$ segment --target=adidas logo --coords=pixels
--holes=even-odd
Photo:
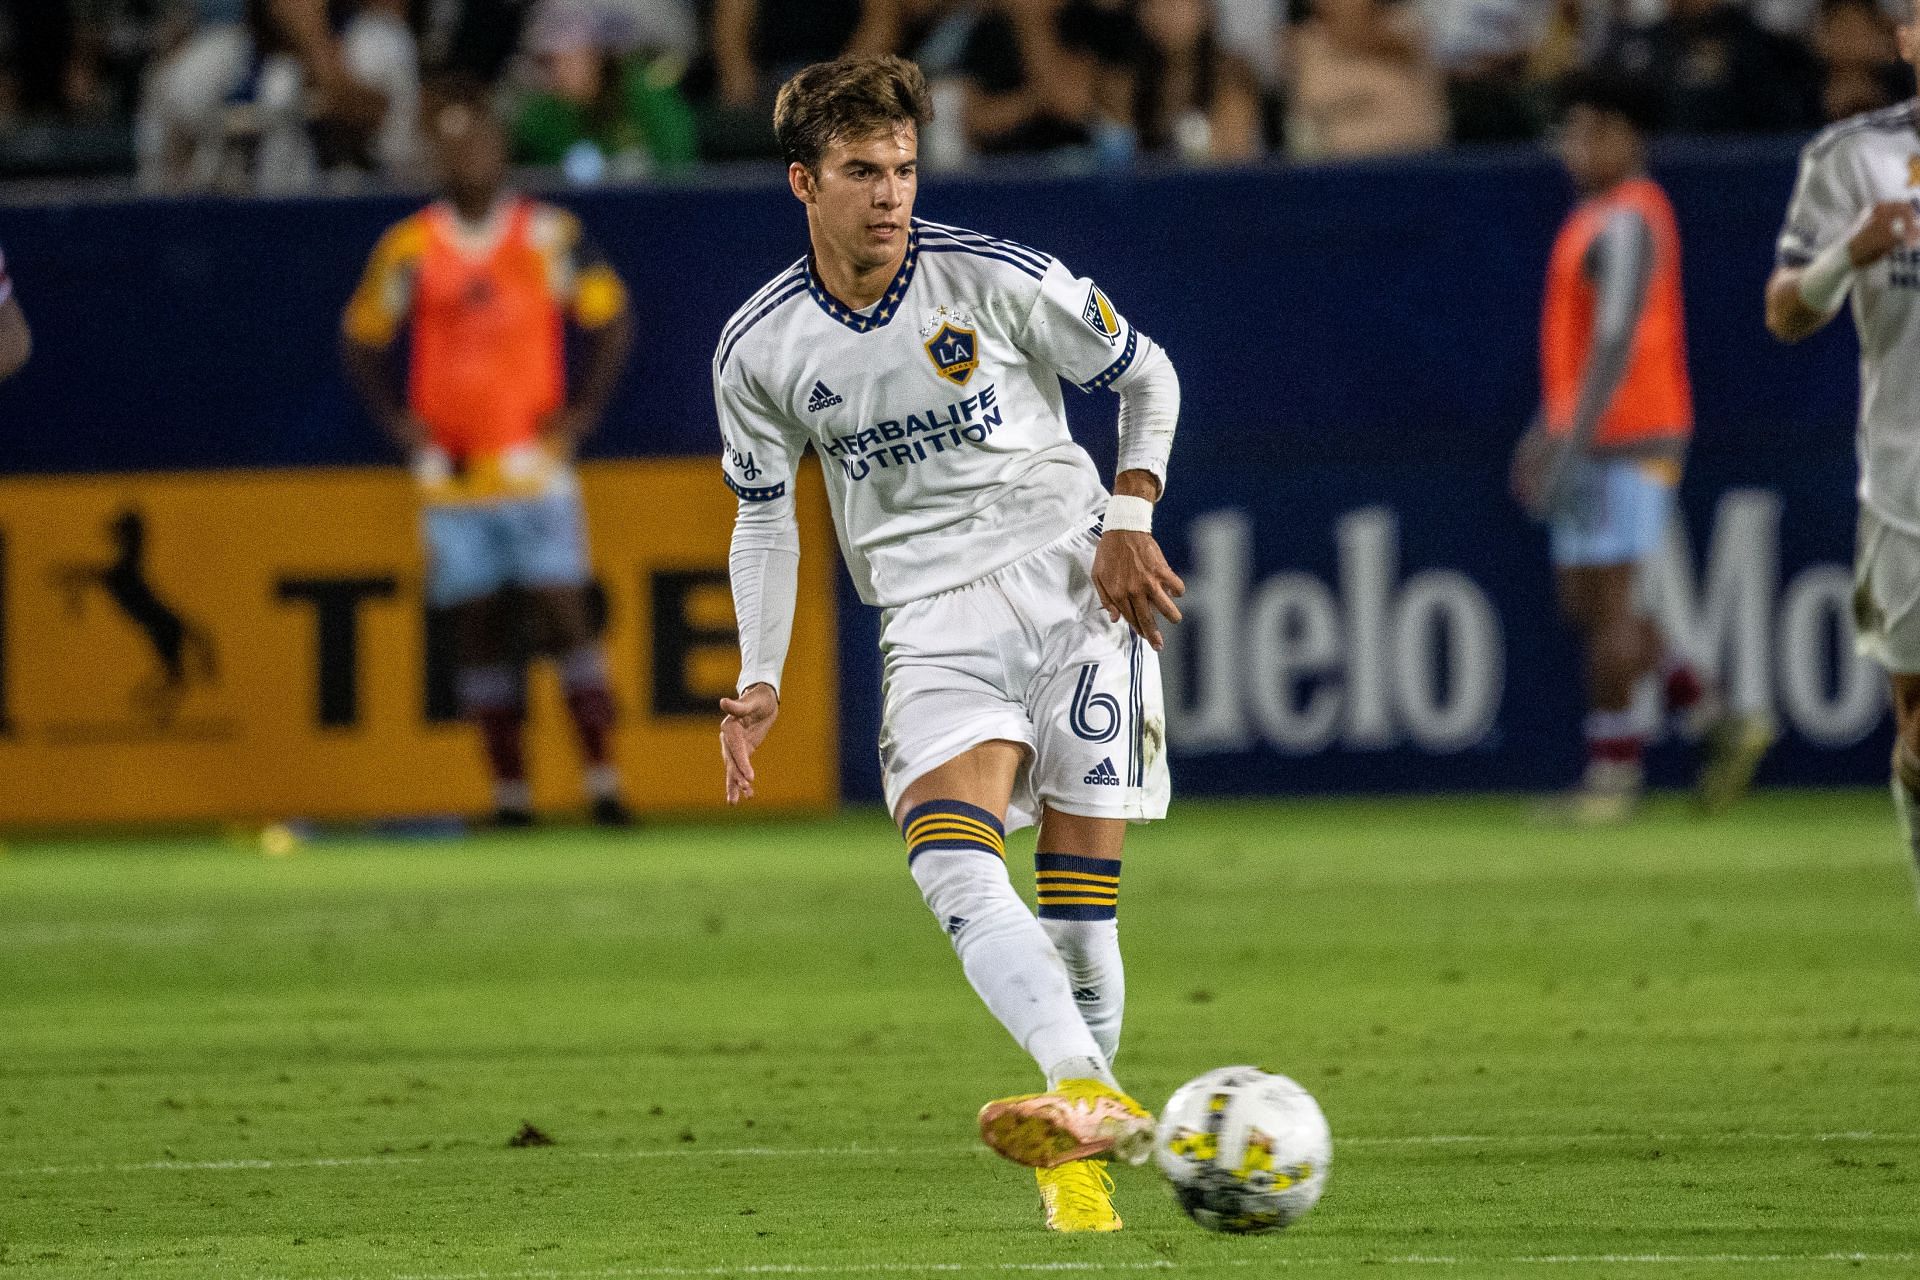
[[[808,401],[807,411],[813,413],[843,403],[843,398],[834,392],[822,381],[817,380]]]
[[[1100,993],[1096,988],[1089,986],[1073,988],[1072,997],[1076,1002],[1081,1004],[1098,1003],[1100,999]]]
[[[946,919],[945,928],[949,935],[955,937],[970,923],[967,919],[958,915],[951,915]]]
[[[1083,778],[1083,782],[1090,785],[1104,785],[1117,786],[1122,783],[1110,757],[1103,758],[1096,767]]]

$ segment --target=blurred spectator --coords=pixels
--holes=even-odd
[[[1659,128],[1683,132],[1741,132],[1783,131],[1811,127],[1819,117],[1818,69],[1806,47],[1759,27],[1747,10],[1726,0],[1671,0],[1666,18],[1644,27],[1614,26],[1598,59],[1602,71],[1638,80],[1650,86],[1660,100]]]
[[[323,166],[336,174],[375,172],[398,184],[420,180],[424,164],[420,127],[421,75],[418,44],[407,22],[407,0],[358,0],[355,11],[340,34],[340,55],[345,71],[355,82],[380,94],[385,109],[363,123],[323,118],[320,127]]]
[[[1449,135],[1442,79],[1430,56],[1417,10],[1411,4],[1372,0],[1311,0],[1307,17],[1292,30],[1287,51],[1291,84],[1287,136],[1289,150],[1301,159],[1414,152],[1441,146]]]
[[[1174,153],[1191,160],[1234,160],[1255,157],[1261,150],[1261,105],[1255,72],[1223,47],[1217,19],[1207,0],[1138,0],[1137,17],[1140,29],[1139,54],[1135,65],[1133,119],[1141,150],[1151,153]]]
[[[1132,153],[1127,65],[1135,46],[1134,28],[1123,10],[1085,0],[983,0],[961,57],[960,71],[964,79],[963,118],[966,137],[973,150],[985,153],[1037,152],[1068,148],[1096,148],[1103,158],[1116,161]]]
[[[984,15],[972,0],[892,0],[885,25],[888,47],[919,64],[929,83],[934,119],[920,132],[919,159],[925,169],[962,167],[973,155],[965,126],[968,80],[963,63],[973,30]]]
[[[685,67],[684,55],[641,46],[637,27],[622,25],[623,14],[580,0],[563,0],[543,8],[533,22],[528,41],[541,87],[523,101],[513,126],[515,158],[526,163],[561,167],[574,182],[594,182],[604,177],[630,178],[689,168],[697,157],[694,115],[677,87]]]
[[[1871,0],[1823,0],[1814,34],[1814,48],[1822,67],[1821,103],[1824,120],[1831,121],[1894,104],[1914,94],[1914,79],[1911,69],[1899,56],[1892,20]]]
[[[4,10],[13,38],[15,94],[19,109],[30,115],[61,115],[81,105],[87,93],[89,78],[80,54],[79,23],[74,0],[4,0]]]
[[[1544,90],[1530,75],[1533,56],[1545,43],[1555,23],[1557,6],[1545,0],[1418,0],[1434,59],[1445,76],[1452,133],[1456,141],[1497,141],[1533,138],[1543,130],[1547,114]]]
[[[801,67],[848,53],[892,53],[897,32],[895,13],[900,0],[713,0],[711,27],[711,92],[702,121],[702,151],[714,158],[766,157],[779,154],[771,124],[772,101],[780,85]]]
[[[892,0],[714,0],[712,38],[720,98],[730,107],[746,108],[771,99],[778,86],[801,67],[848,53],[891,52]]]
[[[489,84],[498,81],[512,57],[521,47],[522,35],[535,0],[414,0],[414,9],[420,21],[423,69],[437,76],[447,76]]]
[[[337,36],[322,0],[247,0],[241,19],[201,27],[151,72],[138,129],[141,179],[151,190],[207,189],[244,183],[264,193],[310,190],[324,166],[344,173],[371,168],[401,182],[415,176],[418,159],[419,67],[413,36],[404,19],[405,0],[356,0]]]
[[[1262,94],[1275,92],[1281,85],[1281,39],[1288,7],[1287,0],[1209,0],[1215,19],[1217,37],[1222,48],[1251,70]]]
[[[193,32],[180,47],[151,70],[136,131],[141,184],[153,190],[203,190],[236,184],[247,166],[237,154],[250,142],[263,189],[286,189],[308,184],[313,168],[305,132],[305,107],[299,64],[278,36],[263,0],[246,0],[242,14],[222,13]]]

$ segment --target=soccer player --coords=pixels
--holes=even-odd
[[[1126,823],[1162,818],[1169,797],[1158,665],[1159,617],[1176,620],[1183,587],[1149,531],[1178,418],[1179,382],[1165,354],[1129,323],[1099,289],[1044,253],[992,236],[915,219],[917,136],[930,117],[926,80],[910,61],[858,56],[804,68],[779,91],[774,114],[792,192],[805,208],[811,250],[753,296],[724,328],[712,365],[726,480],[739,499],[729,562],[743,659],[737,697],[724,700],[721,734],[729,802],[753,795],[752,755],[774,725],[796,591],[795,465],[808,444],[821,456],[840,542],[862,600],[882,610],[884,794],[907,843],[909,869],[978,995],[1046,1075],[1047,1091],[989,1102],[979,1117],[987,1144],[1036,1170],[1048,1227],[1068,1231],[1119,1230],[1102,1158],[1145,1159],[1153,1118],[1119,1088],[1112,1071],[1125,1000],[1116,909]],[[1081,389],[1120,395],[1118,473],[1111,498],[1065,422],[1061,378]],[[1004,832],[1038,822],[1038,919],[1021,903],[1004,864]]]
[[[1742,791],[1774,734],[1762,717],[1733,715],[1666,638],[1635,597],[1640,566],[1662,548],[1694,419],[1686,359],[1678,230],[1667,196],[1645,173],[1645,107],[1632,85],[1586,76],[1569,86],[1560,155],[1581,197],[1558,234],[1549,262],[1541,330],[1542,404],[1535,424],[1516,449],[1512,477],[1515,496],[1547,524],[1560,604],[1583,647],[1589,710],[1585,725],[1587,764],[1582,784],[1552,808],[1552,816],[1583,824],[1613,824],[1631,817],[1642,794],[1646,728],[1633,705],[1640,682],[1657,672],[1666,706],[1685,735],[1705,740],[1700,798],[1711,808],[1725,807]]]
[[[11,377],[24,367],[31,355],[32,345],[31,331],[15,294],[13,284],[7,269],[4,254],[0,252],[0,382]]]
[[[1765,324],[1783,342],[1799,342],[1831,322],[1850,292],[1860,348],[1861,394],[1857,436],[1859,517],[1854,605],[1857,647],[1888,671],[1898,730],[1891,764],[1894,807],[1913,856],[1920,862],[1916,809],[1920,804],[1920,588],[1920,198],[1920,102],[1911,101],[1836,123],[1806,146],[1777,247],[1777,264],[1765,290]],[[1910,8],[1896,35],[1903,59],[1920,68],[1920,8]]]
[[[456,91],[433,112],[430,123],[444,198],[395,225],[381,239],[344,316],[346,368],[373,414],[408,457],[425,509],[429,604],[453,612],[463,710],[482,732],[492,776],[496,820],[506,827],[532,822],[522,743],[526,708],[520,601],[528,605],[539,650],[555,661],[584,757],[594,820],[608,826],[629,821],[609,747],[614,714],[603,650],[590,624],[583,510],[570,458],[600,417],[624,366],[631,339],[626,294],[620,279],[588,244],[572,215],[505,190],[506,139],[480,92]],[[565,322],[570,316],[583,337],[583,370],[570,401],[566,397]],[[410,328],[405,394],[399,390],[390,354],[403,323]]]

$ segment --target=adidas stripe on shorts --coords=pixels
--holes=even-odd
[[[1069,814],[1143,821],[1164,817],[1170,792],[1158,655],[1126,625],[1106,619],[1091,581],[1091,564],[1099,536],[1090,523],[975,582],[882,612],[883,706],[880,757],[889,811],[915,779],[973,746],[996,739],[1024,743],[1030,751],[1016,783],[1006,823],[1008,831],[1034,824],[1044,805]]]

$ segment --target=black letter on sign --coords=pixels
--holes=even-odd
[[[317,720],[323,727],[348,727],[358,721],[357,689],[358,629],[359,609],[363,600],[392,598],[397,592],[397,581],[391,576],[378,577],[281,579],[276,588],[280,601],[305,601],[314,606],[318,657],[317,688]]]
[[[653,634],[653,715],[711,715],[717,697],[731,689],[697,689],[692,686],[690,667],[693,656],[701,649],[722,648],[737,654],[738,636],[735,627],[701,625],[688,615],[691,598],[704,591],[727,591],[728,577],[725,570],[658,571],[651,575]]]
[[[461,716],[457,684],[458,654],[452,610],[429,607],[424,612],[424,653],[425,657],[424,714],[428,724],[441,724],[459,720]]]

